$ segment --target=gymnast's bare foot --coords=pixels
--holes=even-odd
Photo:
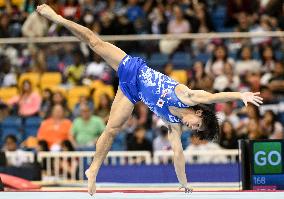
[[[96,190],[96,177],[88,168],[85,172],[85,174],[88,180],[88,193],[91,195],[95,194]]]

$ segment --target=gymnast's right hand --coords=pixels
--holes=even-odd
[[[39,6],[38,5],[36,11],[42,16],[52,21],[55,21],[56,20],[58,16],[54,10],[52,8],[45,4],[43,4]]]
[[[88,169],[85,171],[85,174],[88,180],[88,193],[91,195],[95,194],[96,190],[96,183],[95,185],[96,181],[96,178],[94,174]]]

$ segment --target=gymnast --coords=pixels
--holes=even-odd
[[[57,14],[47,5],[44,4],[37,7],[37,12],[42,16],[56,23],[65,27],[69,30],[81,41],[87,43],[92,50],[100,56],[118,73],[119,81],[119,87],[111,107],[110,116],[106,128],[96,143],[96,151],[92,163],[85,173],[88,179],[88,191],[92,196],[96,190],[96,178],[102,163],[110,149],[116,135],[120,132],[121,128],[131,115],[135,104],[140,101],[146,104],[149,108],[152,111],[166,122],[168,127],[168,137],[171,144],[174,155],[173,159],[176,174],[181,187],[185,189],[185,193],[192,191],[188,183],[185,171],[185,160],[181,143],[182,125],[185,125],[193,131],[202,139],[212,140],[219,133],[219,127],[217,118],[214,111],[204,104],[242,100],[247,107],[248,102],[258,106],[262,103],[262,98],[258,96],[261,93],[243,92],[222,92],[213,94],[202,90],[191,90],[186,86],[175,81],[169,77],[148,67],[146,61],[138,57],[134,57],[127,55],[124,51],[110,43],[101,40],[98,35],[87,28],[68,20]]]

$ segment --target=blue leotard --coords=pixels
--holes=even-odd
[[[167,76],[148,67],[145,61],[138,57],[132,57],[128,55],[121,61],[118,68],[119,85],[123,93],[127,96],[130,101],[134,104],[139,101],[144,102],[149,108],[152,111],[158,116],[167,121],[173,123],[180,123],[181,121],[178,117],[174,115],[169,111],[169,107],[172,106],[180,108],[185,108],[190,107],[179,100],[175,93],[175,88],[179,83]]]

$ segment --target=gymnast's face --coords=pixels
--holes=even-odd
[[[188,115],[183,116],[182,121],[182,123],[192,130],[196,130],[201,131],[203,130],[203,120],[201,116],[202,116],[202,110],[198,110],[192,113],[186,114]]]

